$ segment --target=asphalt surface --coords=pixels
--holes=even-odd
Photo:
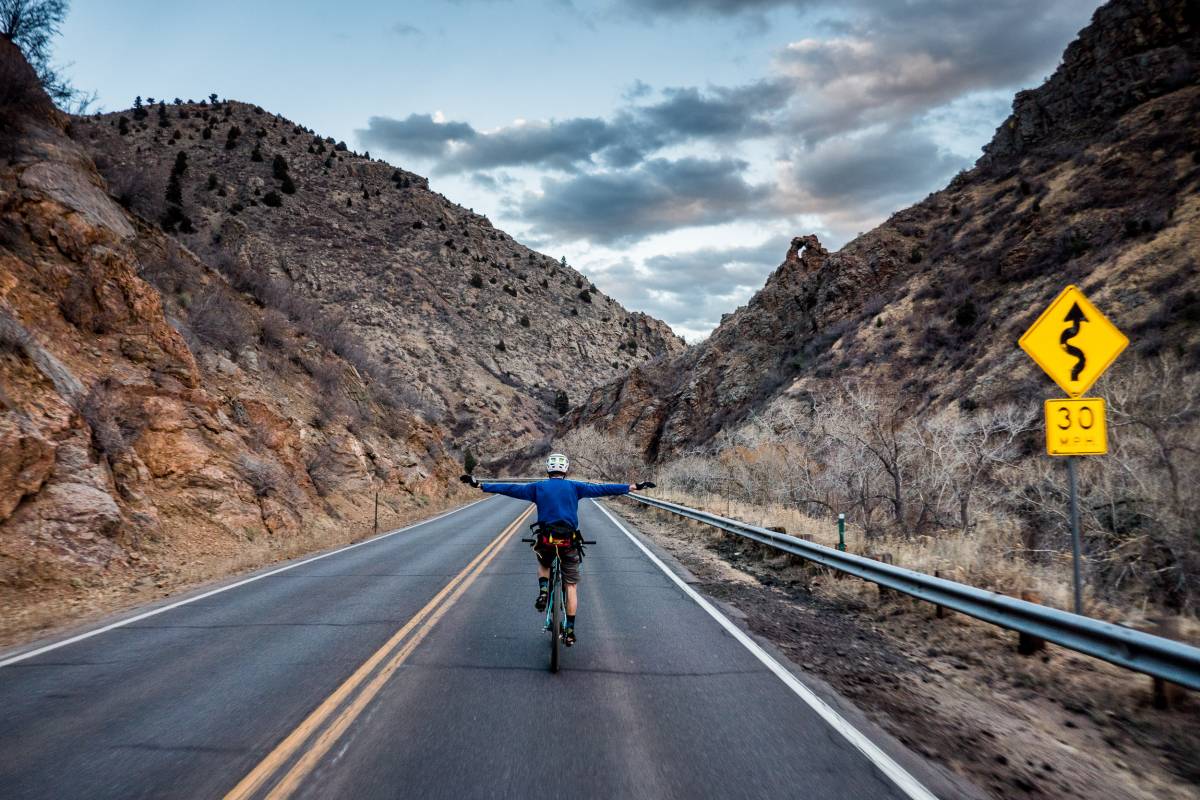
[[[529,504],[496,497],[407,531],[247,584],[0,668],[0,798],[224,798],[258,768],[265,777],[241,796],[350,797],[723,797],[900,798],[908,795],[674,583],[590,501],[581,504],[581,528],[598,543],[583,561],[577,646],[564,651],[560,673],[546,671],[548,642],[532,604],[537,585],[523,525],[481,560],[475,560]],[[382,650],[378,667],[365,671],[361,666]],[[470,579],[458,580],[471,562],[478,566]],[[364,675],[341,699],[338,688]],[[333,711],[314,723],[325,702]]]

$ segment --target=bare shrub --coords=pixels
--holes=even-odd
[[[188,320],[191,331],[202,341],[211,346],[224,349],[234,354],[252,343],[257,336],[256,324],[248,312],[243,308],[239,299],[222,285],[211,285],[200,292],[188,309]]]
[[[643,454],[630,437],[621,437],[605,434],[590,426],[574,430],[555,442],[552,450],[566,454],[572,462],[574,472],[596,479],[621,482],[630,480],[644,470],[646,465]]]
[[[139,409],[123,405],[115,384],[110,378],[97,382],[83,398],[78,410],[90,429],[92,445],[98,454],[112,464],[116,459],[129,450],[132,442],[146,425]]]
[[[163,293],[171,295],[194,286],[199,280],[198,272],[178,246],[169,240],[164,255],[160,258],[144,258],[139,263],[139,276]]]
[[[334,451],[327,442],[316,446],[312,453],[306,458],[305,465],[307,473],[319,496],[324,497],[328,496],[337,486],[336,477],[333,469],[334,459]]]
[[[261,498],[280,494],[281,489],[286,485],[286,477],[279,465],[271,461],[265,460],[243,452],[238,458],[238,466],[240,474],[253,488],[257,497]]]
[[[264,313],[261,320],[260,329],[261,340],[263,344],[281,351],[286,350],[292,335],[292,327],[284,314],[276,309],[269,308]]]
[[[109,187],[110,194],[124,207],[147,219],[155,220],[161,218],[165,210],[165,194],[160,190],[161,180],[138,164],[121,164],[113,163],[101,170]]]

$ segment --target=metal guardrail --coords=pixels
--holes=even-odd
[[[1005,628],[1031,635],[1132,670],[1148,674],[1194,690],[1200,690],[1200,648],[1139,631],[873,560],[802,540],[792,536],[632,492],[629,497],[641,503],[704,523],[879,585]]]

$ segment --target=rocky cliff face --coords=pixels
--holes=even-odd
[[[129,586],[167,586],[358,536],[368,530],[375,490],[387,498],[390,515],[444,496],[459,468],[442,446],[449,432],[394,403],[347,361],[293,326],[267,323],[265,314],[186,248],[114,203],[88,151],[65,134],[70,122],[49,106],[16,48],[0,38],[2,74],[27,82],[27,101],[0,106],[5,160],[0,161],[0,608],[4,609],[0,633],[32,627],[51,609],[61,619],[64,602],[82,608],[107,591],[128,599]],[[166,276],[179,288],[165,297],[142,276]],[[334,396],[333,412],[322,416],[316,406],[320,397]],[[228,332],[240,328],[246,336],[231,340]]]
[[[180,242],[204,255],[267,306],[277,305],[280,291],[304,298],[345,322],[345,328],[366,345],[369,370],[406,391],[406,403],[452,428],[454,446],[471,449],[486,463],[543,440],[566,405],[580,401],[592,387],[654,357],[682,352],[683,342],[662,322],[624,309],[571,268],[519,244],[484,218],[430,190],[425,178],[355,153],[290,121],[243,103],[165,103],[74,121],[76,139],[93,154],[116,194],[147,219],[162,220]],[[166,199],[176,165],[182,163],[172,203]],[[264,294],[261,282],[271,280],[275,289]]]
[[[1047,383],[1015,343],[1056,292],[1075,282],[1133,339],[1134,359],[1169,351],[1194,369],[1200,366],[1200,281],[1194,244],[1200,231],[1200,86],[1200,41],[1195,4],[1180,0],[1116,0],[1097,11],[1092,23],[1066,51],[1062,65],[1042,87],[1017,95],[1012,116],[1002,125],[975,168],[956,177],[950,185],[831,254],[811,235],[796,238],[785,260],[751,302],[726,319],[708,340],[688,352],[635,369],[627,376],[598,389],[563,421],[563,429],[588,425],[634,437],[652,459],[704,446],[718,430],[769,408],[778,398],[802,396],[832,380],[861,380],[913,399],[914,408],[956,402],[968,407],[1005,400],[1035,403],[1047,393]]]

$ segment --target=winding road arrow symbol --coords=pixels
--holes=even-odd
[[[1060,344],[1068,355],[1075,357],[1077,361],[1071,372],[1071,380],[1074,382],[1079,380],[1079,376],[1086,365],[1086,356],[1082,350],[1068,343],[1071,339],[1079,334],[1082,323],[1088,321],[1078,303],[1074,303],[1063,321],[1070,322],[1071,326],[1064,330],[1060,336]]]

